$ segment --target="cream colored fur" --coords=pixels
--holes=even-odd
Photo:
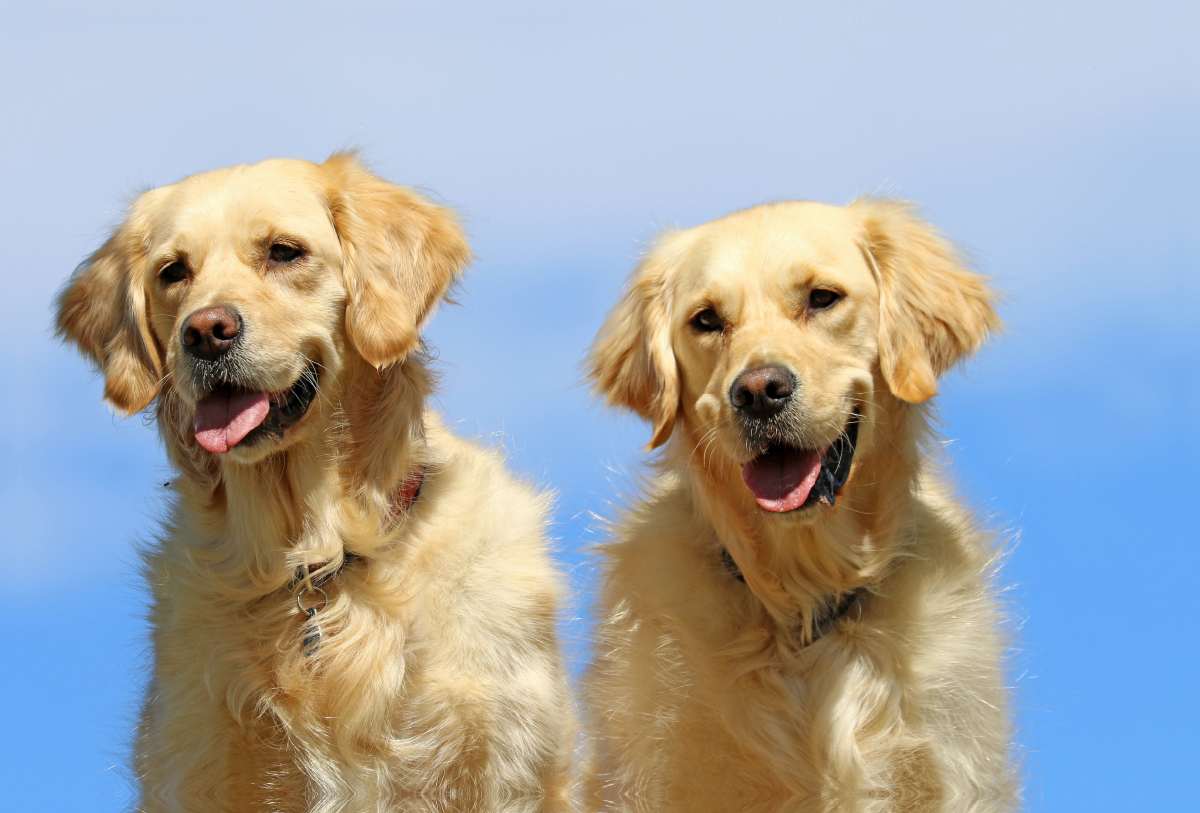
[[[606,548],[598,640],[585,694],[596,744],[592,799],[600,810],[633,811],[1000,811],[1014,807],[1016,794],[1001,661],[1004,645],[992,582],[996,554],[992,538],[956,500],[930,463],[929,398],[936,393],[936,378],[999,326],[985,280],[965,268],[951,246],[900,201],[863,200],[845,208],[800,202],[762,206],[662,238],[647,253],[592,347],[588,373],[610,404],[634,410],[651,422],[661,454],[641,496],[630,503]],[[769,364],[784,364],[797,375],[797,417],[790,429],[808,448],[823,449],[838,437],[855,407],[862,413],[853,468],[833,507],[817,505],[784,514],[762,511],[741,479],[740,465],[756,454],[735,419],[728,393],[739,372]],[[862,589],[858,604],[815,641],[814,618],[829,599]],[[813,289],[835,291],[843,297],[825,311],[809,304]],[[705,309],[721,317],[723,329],[704,333],[692,321]]]
[[[568,755],[573,747],[565,683],[554,628],[559,589],[544,537],[548,497],[510,475],[496,453],[455,438],[424,406],[431,384],[418,330],[470,257],[452,213],[367,173],[348,155],[317,165],[299,161],[272,161],[210,172],[141,195],[110,241],[82,266],[60,296],[59,330],[100,365],[110,403],[130,414],[153,404],[177,478],[166,529],[144,564],[152,595],[153,672],[134,751],[143,811],[534,811],[562,809],[568,803]],[[244,320],[242,373],[263,392],[287,389],[312,360],[320,365],[319,392],[304,417],[279,437],[236,446],[224,456],[206,452],[194,439],[192,412],[201,391],[178,338],[188,313],[217,305],[236,307]],[[301,652],[305,619],[296,606],[296,573],[318,564],[329,604],[318,615],[323,641],[311,658]],[[390,529],[391,494],[422,464],[427,468],[419,497]],[[305,248],[292,265],[271,264],[268,248],[280,239]],[[188,263],[188,280],[166,285],[158,273],[173,260]]]

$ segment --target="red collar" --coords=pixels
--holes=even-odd
[[[409,475],[392,493],[390,501],[391,506],[385,527],[385,531],[390,531],[397,525],[400,518],[418,497],[423,484],[427,466],[419,464]]]

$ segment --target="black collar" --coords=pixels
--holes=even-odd
[[[311,583],[313,587],[319,587],[337,575],[348,566],[363,557],[347,549],[343,548],[343,556],[341,564],[334,570],[317,577],[313,577]],[[326,566],[329,562],[321,562],[297,567],[292,583],[304,582],[306,578]]]
[[[801,646],[814,643],[829,632],[857,603],[865,591],[864,587],[838,595],[827,597],[813,619],[811,638],[805,643],[802,636],[798,636],[801,641]],[[727,570],[739,581],[745,584],[745,578],[728,550],[722,546],[721,553],[722,561]]]

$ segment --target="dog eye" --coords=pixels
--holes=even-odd
[[[809,310],[822,310],[830,307],[842,298],[842,295],[834,291],[826,289],[815,289],[811,291],[809,299]]]
[[[188,274],[188,269],[185,263],[181,261],[175,261],[170,263],[160,270],[158,275],[160,280],[165,284],[170,285],[181,281],[187,278]]]
[[[279,263],[291,263],[300,257],[304,254],[304,250],[296,246],[284,243],[274,243],[270,248],[269,254],[271,261]]]
[[[702,332],[714,332],[723,330],[724,326],[724,322],[716,312],[710,308],[706,308],[695,315],[691,321],[691,325],[696,329]]]

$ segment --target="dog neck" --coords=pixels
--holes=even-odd
[[[802,647],[815,642],[826,634],[840,619],[844,617],[855,607],[866,591],[864,587],[827,598],[823,607],[819,607],[813,616],[810,624],[801,627],[798,631],[796,643]],[[746,584],[745,577],[727,549],[721,547],[721,559],[726,569],[741,583]]]
[[[862,444],[851,474],[832,508],[817,508],[818,517],[806,517],[768,514],[758,507],[741,480],[739,467],[733,463],[714,463],[714,456],[690,455],[692,431],[678,431],[665,453],[664,463],[672,467],[687,466],[687,486],[697,511],[707,519],[747,585],[781,629],[798,630],[801,643],[812,640],[820,634],[821,619],[846,596],[858,592],[882,579],[901,550],[906,529],[910,527],[914,516],[913,496],[918,472],[917,442],[926,424],[924,408],[899,405],[879,413],[894,416],[888,426],[874,428],[878,436],[890,438],[889,443]]]
[[[194,563],[210,575],[222,593],[250,598],[282,588],[292,580],[297,569],[317,564],[319,570],[337,570],[346,554],[368,558],[402,531],[404,510],[416,495],[414,472],[418,488],[428,461],[422,413],[431,380],[422,353],[413,353],[403,361],[377,372],[355,356],[342,380],[355,382],[355,387],[330,387],[322,394],[327,412],[310,416],[322,422],[311,436],[255,463],[242,464],[204,452],[185,431],[176,431],[167,443],[181,474],[178,520]]]

